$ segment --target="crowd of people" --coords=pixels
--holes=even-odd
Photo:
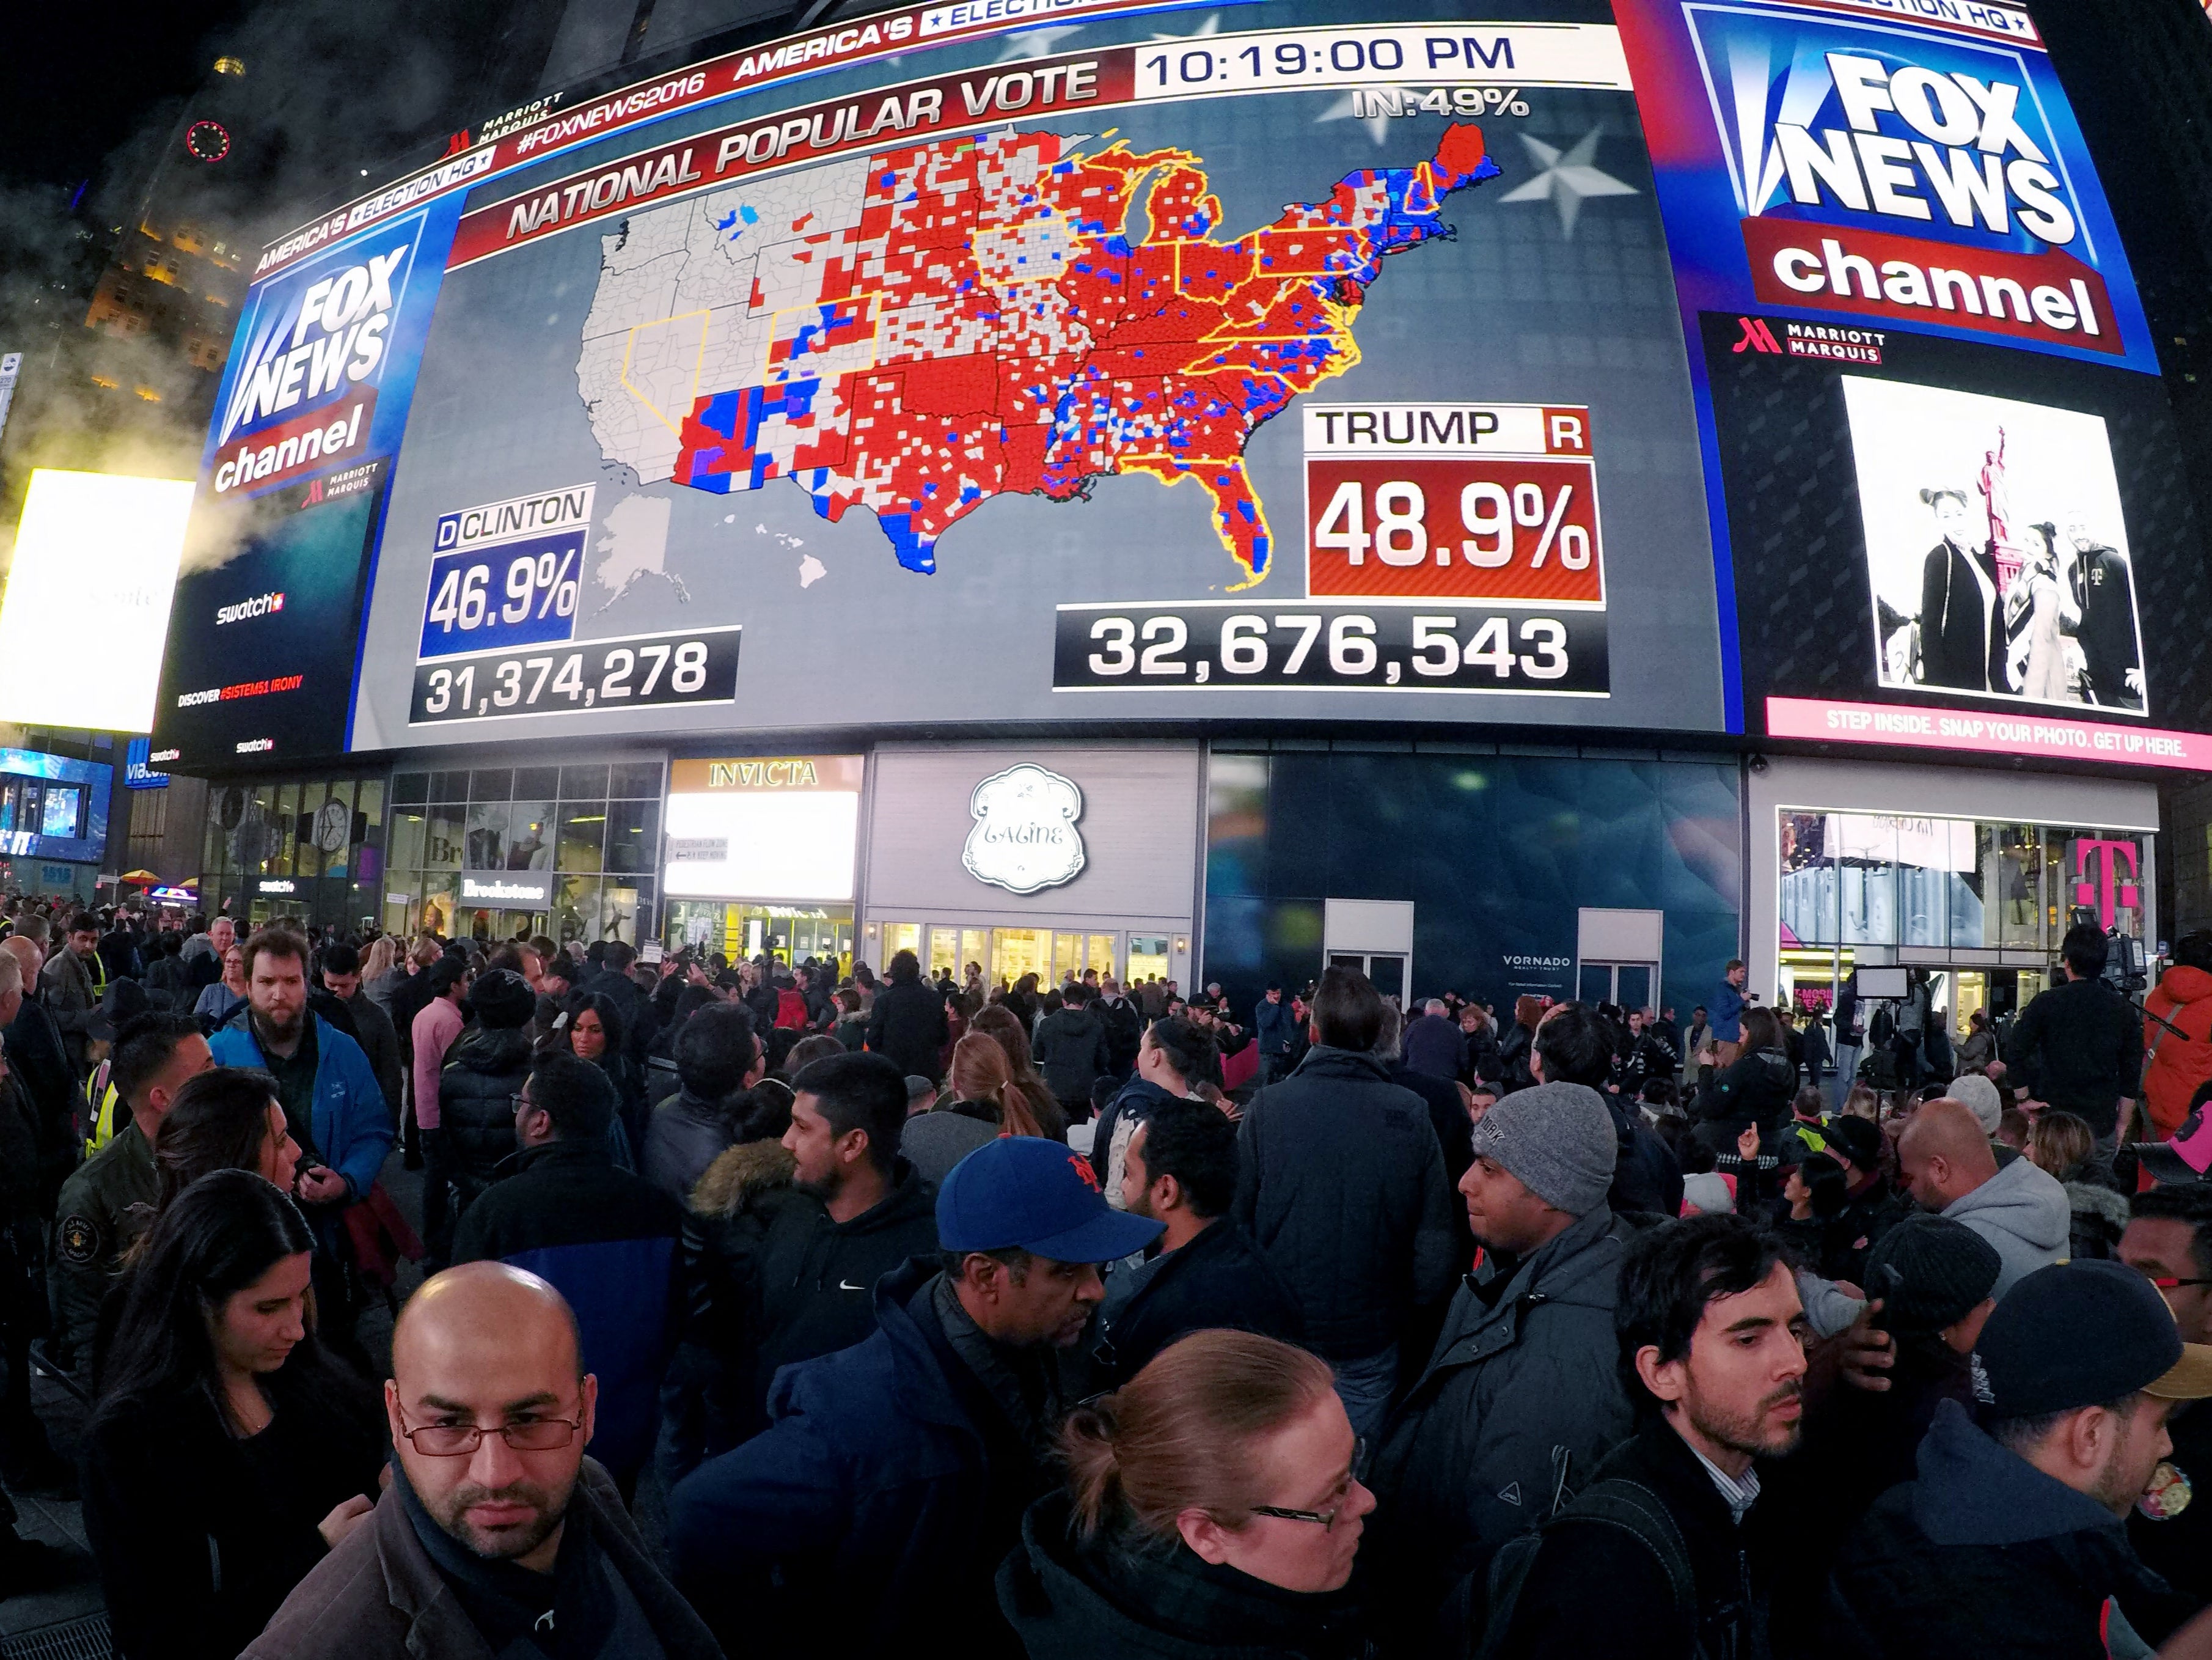
[[[570,943],[345,937],[281,921],[175,926],[12,902],[0,937],[1,1483],[18,1492],[77,1491],[123,1657],[807,1657],[943,1650],[1058,1660],[1095,1657],[1698,1657],[2212,1656],[2212,1510],[2189,1502],[2212,1464],[2212,936],[2184,939],[2145,1018],[2104,976],[2104,937],[2071,931],[2051,990],[1955,1040],[1925,988],[1803,1013],[1764,1006],[1736,963],[1692,1015],[1522,997],[1505,1015],[1449,994],[1405,1009],[1348,968],[1233,1008],[1220,992],[1094,975],[994,985],[896,954],[883,970]],[[92,1404],[73,1462],[57,1453],[30,1398],[33,1363],[73,1381]],[[52,1565],[10,1529],[0,1535],[0,1594],[36,1587]],[[421,1172],[419,1206],[386,1187],[398,1167]],[[387,1361],[362,1316],[394,1310]]]

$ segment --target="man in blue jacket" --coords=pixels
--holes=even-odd
[[[1297,1018],[1279,982],[1270,982],[1254,1012],[1255,1041],[1260,1054],[1261,1073],[1259,1081],[1262,1087],[1287,1076],[1297,1036]]]
[[[993,1575],[1018,1540],[1022,1511],[1060,1480],[1052,1440],[1065,1408],[1056,1354],[1078,1344],[1103,1292],[1097,1266],[1139,1250],[1162,1232],[1161,1224],[1109,1210],[1089,1165],[1062,1145],[1035,1137],[1006,1137],[970,1152],[947,1177],[936,1201],[942,1259],[914,1258],[876,1285],[877,1332],[854,1347],[783,1368],[770,1390],[768,1432],[701,1467],[671,1495],[667,1539],[678,1583],[730,1653],[831,1657],[934,1652],[953,1640],[970,1657],[1021,1651],[997,1608]]]
[[[615,1167],[607,1141],[617,1098],[605,1072],[562,1049],[537,1059],[515,1103],[514,1132],[519,1151],[499,1166],[497,1180],[466,1211],[454,1237],[453,1262],[495,1260],[538,1275],[562,1293],[576,1318],[585,1368],[599,1380],[592,1455],[605,1467],[628,1500],[655,1438],[660,1378],[674,1343],[682,1210],[674,1199],[645,1178]]]
[[[307,1010],[307,947],[301,936],[277,926],[256,931],[244,947],[248,1004],[208,1041],[216,1065],[264,1069],[273,1076],[290,1134],[303,1153],[295,1191],[321,1243],[313,1265],[322,1334],[341,1347],[349,1344],[356,1311],[348,1293],[340,1218],[345,1209],[368,1197],[394,1139],[380,1085],[368,1057],[356,1041]]]
[[[1742,959],[1732,959],[1726,964],[1723,980],[1716,991],[1711,1015],[1711,1032],[1716,1052],[1716,1070],[1723,1070],[1740,1058],[1742,1051],[1741,1016],[1749,1000],[1743,991],[1747,977],[1747,966]]]

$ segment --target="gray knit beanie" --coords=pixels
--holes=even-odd
[[[1584,1085],[1554,1081],[1510,1094],[1493,1105],[1473,1130],[1474,1154],[1494,1160],[1547,1204],[1577,1218],[1603,1206],[1613,1179],[1618,1144],[1613,1121],[1599,1093]]]

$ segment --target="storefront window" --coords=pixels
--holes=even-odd
[[[1002,927],[991,929],[991,959],[986,969],[990,984],[1016,984],[1024,975],[1036,974],[1042,984],[1051,973],[1051,964],[1048,954],[1050,930]]]
[[[243,925],[283,918],[354,932],[390,924],[377,880],[384,867],[383,779],[311,778],[210,785],[200,882],[201,903],[210,914],[222,908]],[[417,804],[396,826],[419,843],[427,827],[424,807]]]
[[[1164,936],[1140,936],[1133,934],[1130,938],[1124,983],[1133,985],[1147,979],[1166,979],[1169,974],[1169,939]]]
[[[887,922],[883,925],[882,961],[886,970],[893,956],[901,950],[914,951],[920,957],[921,927],[917,922]]]
[[[618,939],[632,944],[651,934],[651,915],[657,891],[653,865],[661,769],[658,762],[484,769],[398,775],[392,781],[392,858],[378,885],[386,927],[498,940],[543,933],[560,942]],[[545,873],[550,894],[538,909],[458,904],[459,872]],[[617,785],[637,799],[611,799],[608,791]],[[620,845],[607,832],[611,823],[621,826]]]
[[[2054,955],[2077,904],[2094,903],[2102,921],[2109,903],[2111,926],[2139,939],[2145,930],[2144,837],[2139,833],[1894,815],[1788,812],[1779,814],[1779,940],[1784,968],[1800,982],[1848,971],[1858,947],[1874,949],[1876,961],[1896,960],[1891,953],[1997,950]],[[1961,1004],[2009,1007],[2008,988],[1961,976],[1955,990]]]

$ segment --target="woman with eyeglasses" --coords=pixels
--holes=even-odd
[[[1316,1660],[1364,1652],[1352,1603],[1343,1596],[1374,1497],[1359,1480],[1360,1449],[1324,1363],[1304,1349],[1250,1333],[1207,1329],[1167,1347],[1121,1389],[1072,1412],[1060,1435],[1068,1487],[1041,1500],[1025,1516],[1022,1544],[1000,1572],[999,1602],[1033,1660],[1192,1659],[1205,1653]]]
[[[101,1576],[118,1655],[131,1660],[227,1660],[252,1641],[295,1586],[371,1510],[387,1451],[378,1392],[326,1353],[316,1338],[309,1276],[313,1234],[293,1201],[256,1173],[228,1169],[204,1177],[175,1196],[148,1236],[130,1281],[81,1456],[84,1521]]]

